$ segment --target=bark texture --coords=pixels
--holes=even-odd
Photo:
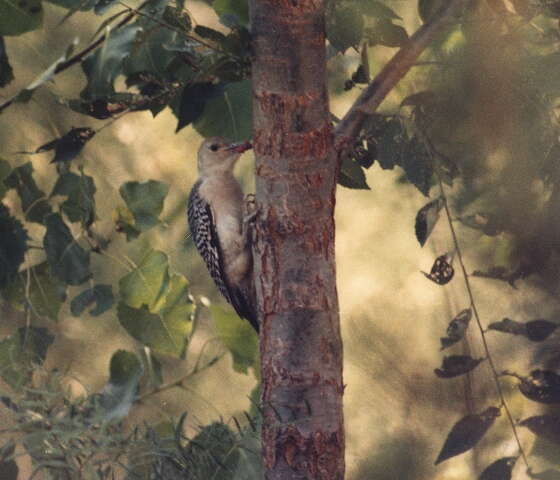
[[[265,476],[268,480],[315,479],[343,480],[344,474],[344,437],[342,407],[342,345],[340,335],[334,253],[334,214],[337,164],[330,121],[326,83],[324,9],[323,0],[251,0],[252,43],[254,51],[253,68],[254,147],[256,158],[256,196],[259,213],[256,222],[256,239],[254,247],[255,277],[261,327],[261,361],[264,419],[262,436]]]

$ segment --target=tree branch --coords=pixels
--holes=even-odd
[[[450,0],[447,4],[438,10],[410,39],[408,43],[399,50],[356,100],[352,106],[335,129],[338,145],[346,145],[345,139],[353,139],[358,135],[363,123],[368,116],[374,113],[386,96],[405,75],[415,63],[417,59],[438,34],[455,22],[456,18],[470,0]]]

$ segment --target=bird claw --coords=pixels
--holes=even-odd
[[[248,216],[257,211],[258,209],[257,210],[256,198],[254,194],[247,194],[245,198],[245,208],[247,215]]]

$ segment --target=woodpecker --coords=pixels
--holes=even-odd
[[[259,328],[255,307],[252,273],[252,258],[248,226],[252,215],[245,216],[245,206],[243,194],[240,184],[233,175],[233,169],[241,154],[252,147],[249,142],[233,143],[219,137],[210,137],[203,142],[198,152],[198,178],[193,186],[189,196],[187,213],[189,226],[196,248],[203,259],[211,276],[221,293],[234,308],[239,316],[248,320],[258,333]]]

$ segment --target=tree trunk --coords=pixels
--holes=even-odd
[[[335,275],[334,242],[334,214],[336,179],[338,170],[329,113],[326,77],[324,5],[322,0],[251,0],[252,41],[254,56],[252,69],[254,122],[254,146],[256,158],[256,196],[259,213],[256,221],[255,276],[261,326],[261,363],[264,418],[262,434],[265,478],[270,480],[303,479],[344,479],[344,437],[342,403],[342,354]]]

